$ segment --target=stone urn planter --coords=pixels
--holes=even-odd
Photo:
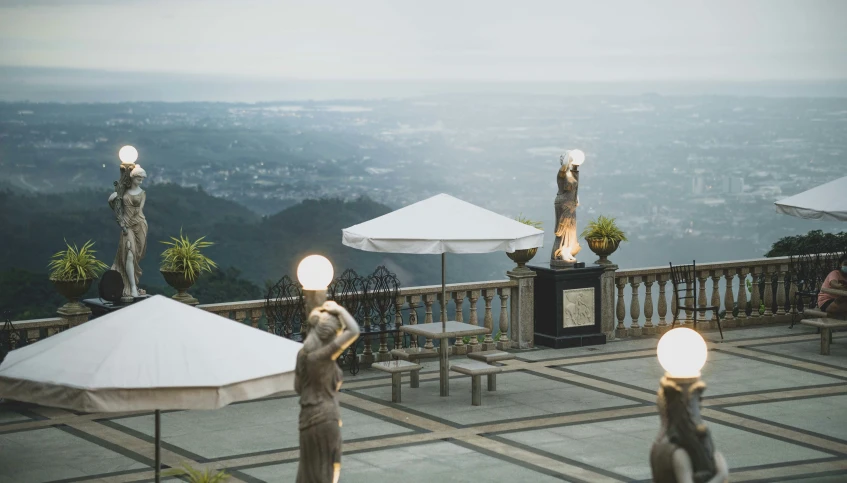
[[[536,248],[531,248],[529,249],[517,250],[512,253],[505,253],[509,258],[517,264],[517,268],[521,269],[525,268],[525,264],[533,258],[536,254],[538,249]]]
[[[60,280],[51,278],[50,280],[54,285],[59,293],[69,301],[62,307],[65,308],[86,309],[84,305],[80,303],[80,299],[90,288],[94,280],[93,278],[78,280]]]
[[[88,321],[92,313],[91,309],[80,302],[81,297],[88,291],[94,280],[93,278],[78,280],[61,280],[50,278],[51,281],[54,285],[59,293],[69,301],[56,311],[63,319],[67,320],[69,329]]]
[[[613,263],[606,258],[616,251],[620,244],[621,240],[612,240],[604,238],[585,238],[589,248],[591,251],[600,257],[595,263],[602,265],[609,265]]]
[[[160,270],[167,284],[175,289],[179,292],[172,297],[175,300],[191,305],[197,305],[199,301],[186,292],[194,284],[194,280],[189,279],[184,272],[178,271],[170,271]]]

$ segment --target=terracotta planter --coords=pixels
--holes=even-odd
[[[614,241],[602,238],[585,238],[586,241],[591,251],[600,257],[595,263],[600,264],[611,264],[607,257],[616,251],[619,246],[620,240]]]
[[[75,281],[68,281],[52,279],[51,280],[59,293],[70,301],[65,305],[82,306],[82,304],[78,300],[88,291],[92,284],[94,279],[91,279],[87,279]]]
[[[532,249],[517,250],[512,253],[506,253],[507,256],[512,260],[517,263],[518,268],[525,268],[525,264],[533,258],[536,254],[538,249],[536,248],[530,248]]]
[[[160,270],[166,282],[179,292],[172,297],[175,300],[191,305],[196,305],[200,302],[196,299],[186,292],[190,287],[194,285],[195,280],[190,280],[183,272],[177,271],[170,271]]]

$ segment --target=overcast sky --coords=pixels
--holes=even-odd
[[[826,80],[847,78],[847,1],[721,0],[568,1],[512,0],[303,0],[0,0],[0,65],[86,68],[125,71],[227,74],[252,78],[474,80],[517,81],[725,80]]]

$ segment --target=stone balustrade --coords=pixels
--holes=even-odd
[[[704,327],[715,328],[719,317],[724,328],[771,323],[788,323],[796,311],[794,295],[797,289],[789,273],[790,257],[782,257],[697,264],[698,305],[720,306],[719,310],[697,314]],[[533,346],[534,320],[533,271],[514,270],[507,273],[509,279],[446,285],[447,311],[450,319],[491,328],[491,333],[481,339],[456,340],[453,349],[456,354],[499,348],[529,348]],[[602,314],[604,331],[609,339],[660,334],[670,329],[676,307],[669,267],[659,267],[617,270],[610,265],[608,286],[604,284],[603,309]],[[366,327],[381,327],[437,322],[442,318],[441,285],[400,288],[395,303],[392,321],[365,320]],[[201,309],[266,330],[274,330],[266,324],[265,299],[198,305]],[[14,322],[18,339],[25,339],[24,343],[37,341],[68,328],[68,320],[58,317]],[[365,361],[386,359],[391,349],[402,346],[403,340],[383,333],[364,339]],[[679,321],[684,327],[693,323],[693,311],[682,308]],[[433,348],[433,340],[411,340],[407,344]],[[281,304],[296,302],[292,299]]]
[[[719,317],[723,328],[731,327],[775,323],[789,323],[791,315],[798,309],[793,306],[796,287],[789,274],[790,257],[779,257],[697,264],[698,289],[697,306],[717,306],[721,309],[698,313],[698,325],[702,322],[705,327],[716,328]],[[670,329],[676,309],[669,266],[661,267],[617,270],[615,274],[616,297],[613,323],[603,325],[616,327],[607,335],[611,338],[633,337],[663,333]],[[679,323],[689,327],[693,322],[693,311],[683,308],[679,313]]]
[[[508,348],[512,346],[509,301],[513,287],[517,287],[517,282],[509,280],[454,284],[446,285],[448,319],[492,328],[492,332],[481,342],[472,337],[467,344],[461,338],[455,342],[454,351],[459,354],[480,350],[490,350],[496,348]],[[390,321],[396,327],[410,324],[440,322],[442,313],[440,285],[401,288],[394,304],[394,320]],[[197,307],[225,317],[258,327],[264,317],[265,299],[249,301],[201,305]],[[377,330],[380,322],[366,318],[364,325],[363,358],[365,362],[388,360],[390,350],[402,346],[401,338],[393,339],[390,345],[387,333],[367,337],[368,328]],[[413,338],[410,342],[411,347],[433,348],[433,340],[418,341]],[[277,302],[284,305],[297,303],[295,299],[284,299]],[[516,338],[515,347],[520,342]],[[493,324],[496,316],[497,324]]]
[[[450,319],[490,328],[492,332],[481,341],[472,337],[467,344],[461,338],[455,342],[454,351],[459,354],[481,350],[501,349],[521,346],[517,331],[511,331],[513,318],[510,301],[513,290],[518,293],[518,282],[508,279],[503,280],[446,285],[447,307]],[[393,326],[441,321],[441,285],[400,288],[395,304]],[[264,329],[268,328],[265,315],[266,299],[198,305],[197,307],[230,319]],[[58,317],[54,318],[12,322],[18,335],[27,339],[24,343],[31,343],[59,332],[68,328],[68,321]],[[399,337],[388,346],[386,334],[380,334],[378,342],[366,338],[364,353],[369,360],[388,360],[390,349],[401,347],[402,341]],[[409,342],[414,346],[421,344],[426,347],[432,347],[432,340],[418,341],[413,339]],[[282,299],[277,302],[283,305],[297,303],[294,299]],[[523,299],[532,298],[532,291],[524,290]],[[522,320],[521,323],[531,328],[533,320]],[[366,320],[366,325],[376,327],[377,321]],[[515,333],[514,345],[509,337]],[[520,320],[516,313],[514,320]]]

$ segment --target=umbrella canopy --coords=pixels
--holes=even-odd
[[[88,412],[110,412],[179,409],[216,409],[238,401],[253,399],[292,389],[297,354],[302,344],[286,339],[158,295],[11,352],[0,366],[0,397],[21,401]]]
[[[843,177],[801,193],[782,200],[775,203],[777,212],[806,219],[819,219],[831,221],[847,221],[847,177]]]
[[[543,231],[445,194],[440,194],[379,217],[343,230],[342,244],[361,250],[377,252],[425,254],[462,253],[483,253],[501,251],[511,253],[517,250],[541,247],[543,243]]]

